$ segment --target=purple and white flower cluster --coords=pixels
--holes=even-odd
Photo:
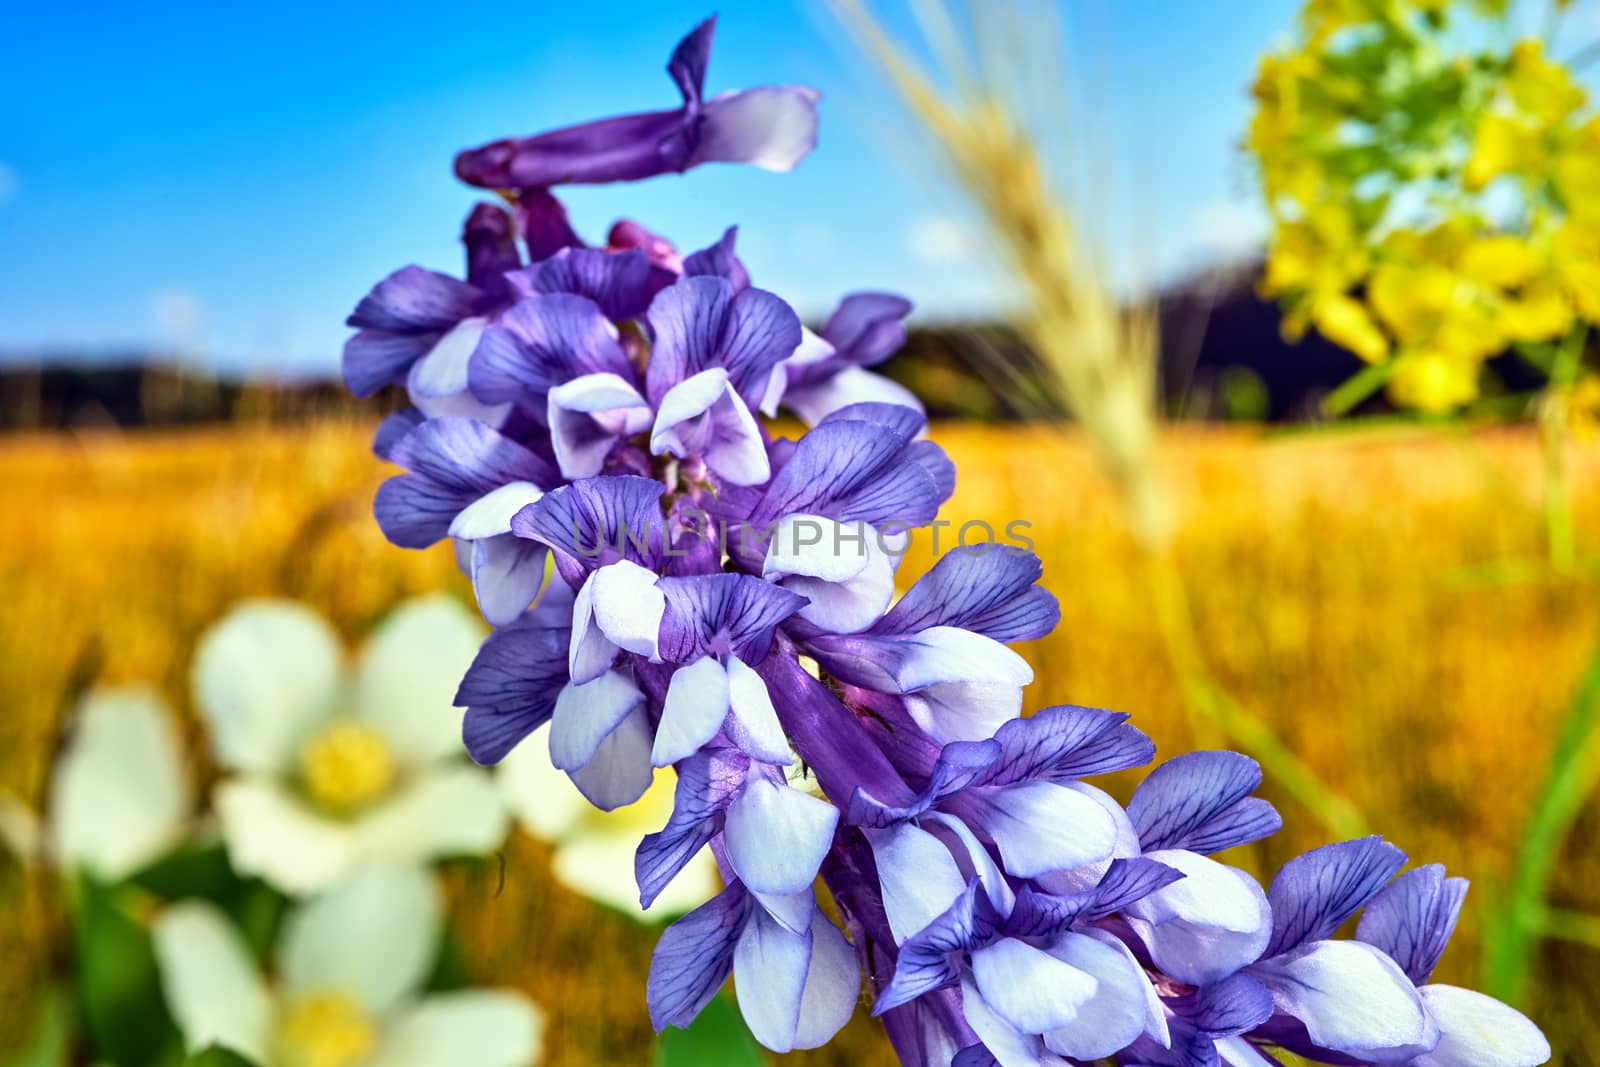
[[[895,568],[908,532],[933,521],[956,476],[911,396],[869,370],[903,343],[907,301],[881,293],[852,294],[815,334],[781,298],[754,285],[727,235],[686,257],[635,223],[618,223],[604,248],[583,245],[549,188],[560,183],[632,180],[722,159],[788,169],[815,143],[815,92],[786,86],[703,97],[711,21],[681,42],[667,69],[684,96],[680,109],[607,120],[461,153],[455,170],[467,182],[500,190],[511,207],[479,205],[467,220],[465,281],[409,266],[379,283],[352,315],[345,376],[358,394],[403,384],[412,405],[383,423],[375,449],[407,471],[380,488],[376,517],[391,541],[408,548],[452,539],[493,632],[459,688],[467,750],[493,764],[519,744],[541,744],[590,801],[608,811],[635,802],[661,767],[676,769],[675,812],[636,852],[639,897],[647,906],[701,848],[715,854],[726,888],[663,932],[647,982],[656,1027],[688,1025],[731,974],[751,1032],[777,1052],[826,1044],[866,996],[906,1064],[1265,1064],[1276,1048],[1330,1064],[1527,1065],[1551,1054],[1541,1033],[1518,1012],[1473,992],[1428,982],[1460,910],[1465,884],[1430,866],[1400,874],[1406,856],[1377,837],[1331,845],[1289,862],[1267,888],[1211,855],[1264,837],[1281,826],[1252,760],[1230,752],[1190,752],[1156,768],[1124,807],[1084,779],[1150,762],[1155,746],[1120,713],[1065,705],[1020,715],[1030,667],[1009,645],[1049,633],[1059,618],[1036,557],[1013,548],[952,551],[895,600]],[[796,440],[775,438],[761,419],[787,406],[811,428]],[[1333,936],[1359,910],[1354,940]]]

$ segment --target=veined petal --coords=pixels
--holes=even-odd
[[[616,373],[602,372],[577,377],[550,390],[547,402],[547,420],[550,426],[552,447],[562,474],[572,480],[600,475],[613,444],[620,438],[647,428],[650,415],[649,407],[631,383]]]
[[[1047,945],[1048,954],[1096,980],[1096,989],[1071,1022],[1044,1033],[1045,1046],[1055,1053],[1078,1060],[1093,1061],[1123,1050],[1151,1028],[1159,1045],[1169,1041],[1162,1005],[1143,969],[1121,942],[1099,930],[1086,933],[1068,933]]]
[[[1446,878],[1442,865],[1426,865],[1399,875],[1365,906],[1357,928],[1356,937],[1374,946],[1395,960],[1416,985],[1425,984],[1431,976],[1454,930],[1467,889],[1465,879]]]
[[[1066,1026],[1074,1021],[1081,1010],[1093,1000],[1099,984],[1094,976],[1051,954],[1013,938],[1003,938],[972,953],[972,970],[975,982],[985,1001],[1002,1018],[1022,1034],[1040,1034]]]
[[[1438,1025],[1441,1035],[1439,1043],[1433,1050],[1412,1060],[1413,1067],[1458,1067],[1469,1064],[1475,1067],[1531,1067],[1548,1062],[1552,1054],[1550,1045],[1538,1028],[1520,1012],[1492,998],[1476,992],[1447,985],[1425,985],[1418,991],[1423,1003]]]
[[[495,488],[465,507],[450,524],[449,533],[452,537],[473,540],[509,533],[513,516],[524,507],[538,500],[543,494],[543,490],[533,483],[525,480],[517,480]]]
[[[930,833],[910,824],[903,824],[888,830],[871,832],[870,839],[879,877],[883,905],[896,942],[901,943],[927,926],[947,910],[966,889],[966,882],[948,848]]]
[[[280,599],[241,602],[201,636],[195,654],[193,681],[195,702],[208,727],[219,764],[232,769],[270,772],[289,767],[296,758],[300,743],[332,714],[340,680],[342,655],[338,636],[325,620],[305,606]]]
[[[793,1050],[812,947],[812,936],[809,927],[801,935],[788,930],[761,908],[754,908],[736,945],[733,962],[737,996],[741,1013],[755,1038],[765,1047],[780,1052]]]
[[[1117,825],[1094,799],[1067,787],[1046,782],[1034,782],[1011,787],[972,791],[960,796],[963,814],[998,846],[1008,874],[1025,878],[1072,869],[1111,858],[1117,841]]]
[[[580,769],[569,772],[572,781],[595,806],[608,811],[630,804],[639,799],[649,787],[653,779],[653,769],[650,762],[651,734],[644,707],[639,707],[606,737],[587,764]]]
[[[290,914],[279,942],[278,957],[280,980],[286,993],[339,992],[351,997],[369,1014],[380,1015],[422,987],[434,959],[443,917],[443,901],[431,877],[419,866],[382,864],[366,867],[345,882]]]
[[[513,622],[525,612],[543,586],[548,558],[548,548],[507,533],[476,541],[473,546],[471,577],[478,605],[486,621],[496,626],[504,626]]]
[[[1343,922],[1374,897],[1406,862],[1405,854],[1376,835],[1317,848],[1285,863],[1267,888],[1273,914],[1273,936],[1265,954],[1278,955],[1308,941],[1318,941],[1331,937]]]
[[[728,670],[714,658],[707,656],[677,670],[670,680],[652,750],[651,763],[658,767],[664,767],[693,755],[720,730],[730,710],[730,682]]]
[[[571,772],[581,769],[593,759],[597,750],[627,717],[644,706],[645,697],[624,672],[611,670],[591,682],[565,685],[557,699],[551,722],[550,739],[550,761],[559,769]]]
[[[78,711],[69,744],[57,763],[52,777],[48,819],[50,842],[56,862],[64,868],[82,866],[105,880],[120,880],[153,860],[179,839],[190,806],[190,786],[168,709],[153,691],[137,688],[91,690]]]
[[[1281,819],[1268,803],[1250,796],[1261,782],[1261,767],[1247,756],[1225,750],[1186,753],[1167,761],[1150,773],[1136,791],[1127,808],[1146,850],[1177,848],[1207,854],[1266,837],[1281,827]]]
[[[1358,1058],[1383,1063],[1403,1063],[1432,1050],[1440,1043],[1440,1029],[1409,979],[1388,956],[1361,941],[1313,941],[1291,952],[1257,963],[1249,972],[1270,990],[1278,1009],[1300,1021],[1316,1046]]]
[[[407,377],[407,389],[415,404],[418,398],[444,398],[465,392],[468,387],[468,362],[488,321],[484,316],[470,316],[455,324],[411,368]]]
[[[956,626],[1004,643],[1041,637],[1055,626],[1060,614],[1054,598],[1037,584],[1042,573],[1042,562],[1034,555],[1001,548],[975,552],[958,550],[946,552],[924,576],[920,577],[873,631],[886,634],[912,633],[936,626]]]
[[[651,962],[647,991],[651,1021],[658,1033],[669,1025],[687,1027],[710,1000],[732,971],[735,949],[753,906],[745,887],[736,883],[667,928],[658,941]]]
[[[658,577],[653,571],[625,559],[598,569],[592,579],[594,620],[603,634],[623,650],[657,660],[660,627],[665,608],[664,594],[656,587]]]
[[[260,1062],[269,1052],[273,1008],[272,999],[243,937],[216,906],[200,900],[186,900],[163,909],[154,922],[151,930],[164,998],[189,1051],[197,1051],[216,1044]]]
[[[544,1020],[540,1011],[523,993],[507,990],[471,989],[430,995],[405,1010],[385,1028],[381,1046],[367,1067],[451,1067],[468,1062],[475,1067],[530,1067],[542,1057]]]
[[[724,832],[729,862],[743,883],[755,891],[776,894],[795,893],[811,885],[832,840],[839,813],[829,802],[760,777],[752,779],[727,810]]]

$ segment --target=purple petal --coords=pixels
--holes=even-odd
[[[912,310],[912,302],[898,295],[880,292],[860,292],[846,295],[820,333],[848,363],[860,367],[873,366],[884,361],[904,344],[906,333],[903,320]]]
[[[466,252],[468,282],[485,293],[502,300],[507,294],[504,275],[519,268],[521,263],[516,243],[516,226],[508,212],[497,204],[479,203],[473,208],[464,224],[462,239]]]
[[[700,103],[716,25],[716,16],[712,15],[704,20],[679,42],[669,60],[667,70],[682,94],[686,105],[696,105]]]
[[[635,856],[635,872],[641,893],[641,906],[648,908],[656,897],[720,827],[720,815],[745,783],[750,763],[748,756],[734,748],[716,748],[702,751],[678,764],[673,813],[662,831],[646,835]]]
[[[1130,724],[1128,715],[1099,709],[1062,705],[1041,710],[1029,718],[1007,721],[994,735],[1001,748],[1000,755],[979,784],[1000,786],[1029,781],[1046,781],[1064,784],[1074,780],[1147,763],[1154,755],[1154,745],[1149,738]]]
[[[669,1025],[687,1027],[711,999],[732,971],[736,946],[753,907],[748,892],[737,882],[667,928],[658,941],[652,957],[647,986],[647,997],[652,1024],[658,1033]]]
[[[356,397],[368,397],[387,385],[403,381],[409,368],[435,345],[444,332],[403,333],[373,330],[360,330],[346,341],[342,355],[342,374],[347,387]]]
[[[944,624],[971,630],[1005,643],[1035,639],[1053,630],[1060,614],[1054,597],[1036,584],[1043,570],[1039,559],[1031,554],[993,547],[981,552],[957,550],[946,553],[873,628],[873,633],[906,633]]]
[[[1394,959],[1413,982],[1420,986],[1428,982],[1455,928],[1468,886],[1465,879],[1446,877],[1442,865],[1428,865],[1403,873],[1376,895],[1366,906],[1357,927],[1356,938],[1375,946]]]
[[[955,954],[969,950],[993,937],[995,918],[977,880],[973,879],[948,908],[911,936],[901,945],[892,980],[877,994],[871,1014],[878,1016],[925,994],[959,983],[960,977]]]
[[[985,774],[999,757],[1000,747],[994,740],[976,742],[960,741],[945,745],[930,775],[928,785],[914,801],[908,804],[889,804],[875,797],[865,790],[857,790],[850,800],[847,819],[850,824],[869,827],[886,827],[919,815],[941,799],[961,790]]]
[[[467,708],[462,732],[469,755],[481,765],[498,763],[515,745],[552,716],[556,698],[567,678],[568,627],[550,620],[536,611],[493,633],[487,638],[462,680],[453,703]]]
[[[685,169],[693,163],[684,108],[631,114],[566,127],[529,137],[503,139],[459,152],[454,163],[455,174],[467,184],[490,189],[534,189],[566,184],[594,184],[638,180]]]
[[[1170,1001],[1169,1006],[1203,1033],[1213,1037],[1230,1036],[1249,1032],[1270,1018],[1274,1010],[1272,994],[1258,981],[1246,973],[1237,973],[1217,982]]]
[[[710,162],[748,163],[770,171],[784,172],[792,169],[814,149],[817,139],[818,119],[816,106],[821,94],[804,86],[766,86],[744,91],[719,94],[703,104],[698,144],[688,165]]]
[[[538,594],[544,580],[547,549],[507,533],[481,539],[474,544],[471,565],[471,577],[475,595],[484,618],[492,625],[500,626],[513,622],[523,613]]]
[[[375,434],[372,446],[373,453],[380,459],[388,461],[396,444],[424,421],[424,417],[420,411],[414,407],[406,407],[391,413],[382,420]]]
[[[468,283],[441,273],[413,265],[394,272],[378,283],[360,302],[346,321],[347,325],[359,329],[398,333],[442,333],[475,312],[482,297],[481,291]]]
[[[568,248],[539,263],[508,275],[508,280],[519,296],[528,297],[551,293],[568,293],[585,297],[599,307],[607,318],[618,321],[636,318],[648,307],[652,295],[650,262],[643,253],[631,250],[614,252],[580,248]]]
[[[1192,985],[1207,985],[1222,979],[1259,959],[1271,935],[1272,915],[1265,893],[1248,873],[1184,850],[1161,850],[1146,857],[1178,870],[1185,876],[1125,906],[1123,913],[1145,944],[1158,968],[1174,979]]]
[[[1201,751],[1175,757],[1154,770],[1137,789],[1127,808],[1146,850],[1177,848],[1208,854],[1269,836],[1281,827],[1281,819],[1269,803],[1249,797],[1261,782],[1260,766],[1247,756],[1227,751]]]
[[[665,596],[667,606],[661,629],[660,656],[670,662],[687,662],[708,655],[735,655],[749,664],[759,664],[768,654],[776,627],[805,605],[805,598],[752,575],[720,574],[662,578],[656,585]]]
[[[691,254],[683,260],[683,273],[687,276],[719,276],[729,282],[735,292],[748,288],[751,284],[748,272],[735,253],[737,227],[729,227],[718,241],[707,248]]]
[[[518,229],[522,234],[531,262],[543,260],[564,248],[581,247],[584,243],[572,229],[565,208],[547,189],[525,187],[519,190],[514,210]]]
[[[748,288],[735,293],[733,286],[721,277],[687,277],[657,294],[646,316],[655,340],[646,374],[647,394],[658,404],[672,386],[696,374],[720,366],[749,408],[759,406],[767,380],[775,366],[794,351],[801,339],[800,318],[781,298],[763,290]]]
[[[1348,918],[1373,898],[1406,863],[1406,854],[1376,835],[1328,845],[1296,857],[1283,865],[1267,890],[1273,916],[1273,936],[1264,955],[1274,956],[1311,941],[1328,939]]]
[[[553,550],[561,576],[576,589],[594,568],[622,559],[650,567],[663,548],[664,524],[659,502],[665,487],[656,480],[631,476],[587,478],[556,489],[515,515],[511,526],[516,535],[544,543]]]
[[[546,460],[473,418],[451,417],[427,420],[391,447],[390,459],[412,472],[386,481],[378,490],[374,515],[390,541],[402,547],[424,548],[445,536],[452,521],[463,508],[490,491],[511,482],[525,481],[541,487],[557,484],[559,477]]]
[[[1070,1022],[1043,1034],[1047,1049],[1080,1062],[1094,1062],[1120,1051],[1152,1028],[1164,1040],[1167,1032],[1163,1007],[1144,970],[1123,943],[1104,931],[1092,930],[1084,933],[1069,933],[1050,942],[1047,950],[1052,957],[1091,977],[1097,986],[1089,1000],[1081,1005]]]
[[[473,394],[486,404],[514,402],[542,416],[548,391],[561,383],[586,374],[611,373],[631,379],[633,372],[615,329],[597,304],[585,297],[568,292],[550,292],[522,298],[485,329],[469,366],[469,380]]]

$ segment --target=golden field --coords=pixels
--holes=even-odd
[[[1439,860],[1475,882],[1466,919],[1440,974],[1445,981],[1475,982],[1483,906],[1506,874],[1558,715],[1600,640],[1600,582],[1590,577],[1514,582],[1474,580],[1467,569],[1539,555],[1538,448],[1530,432],[1265,437],[1249,432],[1178,429],[1162,443],[1180,514],[1177,548],[1206,652],[1221,682],[1362,809],[1371,824],[1421,860]],[[154,682],[183,713],[192,753],[201,752],[188,699],[188,653],[197,634],[237,598],[272,593],[309,599],[354,639],[398,597],[444,587],[469,595],[446,548],[416,554],[388,546],[368,514],[372,491],[389,470],[369,455],[367,422],[333,421],[291,428],[243,425],[215,431],[10,437],[0,444],[0,698],[0,787],[38,805],[70,696],[89,680]],[[960,424],[934,428],[961,472],[949,519],[1027,520],[1064,616],[1057,634],[1026,651],[1039,672],[1028,707],[1068,701],[1124,709],[1171,754],[1191,741],[1117,501],[1083,445],[1050,429],[993,429]],[[546,1063],[643,1063],[650,1039],[642,985],[654,933],[556,886],[548,876],[548,847],[518,835],[498,864],[453,875],[454,923],[475,979],[527,988],[550,1017]],[[60,928],[50,886],[7,867],[0,874],[0,1050],[17,1037]],[[1530,1013],[1547,1028],[1561,1064],[1600,1062],[1595,949],[1546,946]],[[1576,826],[1552,890],[1554,902],[1600,915],[1600,810],[1592,804]],[[865,1011],[829,1050],[789,1058],[810,1065],[892,1063]],[[1600,449],[1590,446],[1574,467],[1579,544],[1600,553]],[[1291,827],[1238,862],[1258,868],[1328,839],[1311,818],[1271,787]],[[919,548],[907,574],[927,564]]]

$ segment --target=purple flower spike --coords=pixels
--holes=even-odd
[[[715,24],[714,16],[701,24],[679,43],[666,68],[682,94],[684,104],[676,109],[619,116],[523,138],[508,138],[459,153],[455,163],[456,175],[469,184],[491,189],[534,189],[566,184],[592,184],[638,180],[666,173],[682,172],[706,162],[740,162],[776,171],[789,171],[815,147],[817,130],[816,103],[820,94],[800,86],[768,86],[704,99],[703,86]]]

